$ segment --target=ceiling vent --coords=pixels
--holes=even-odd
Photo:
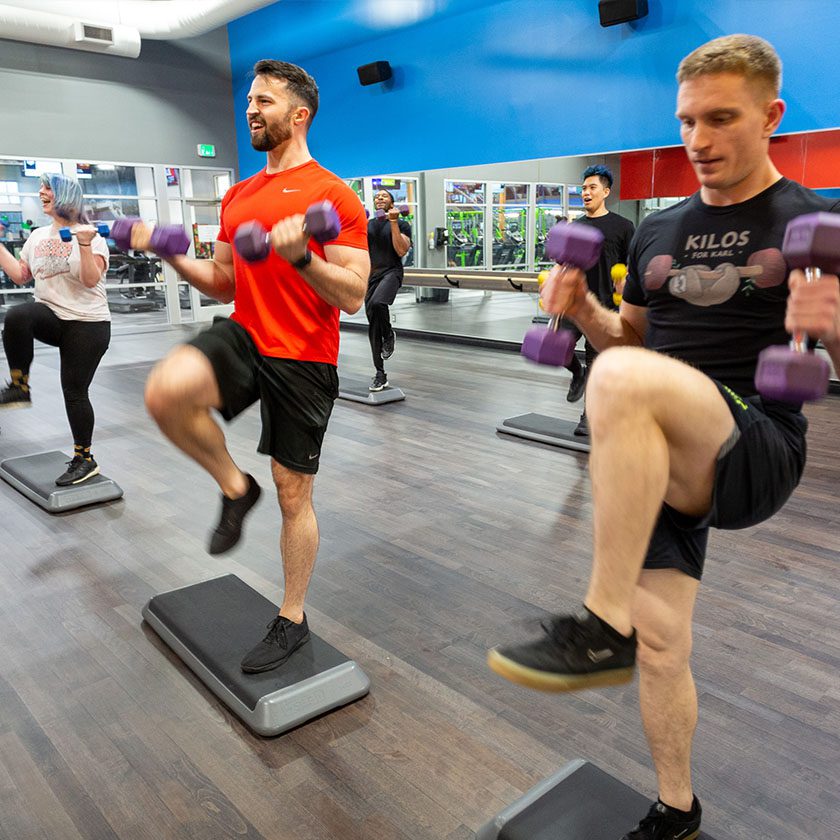
[[[81,22],[75,22],[74,26],[75,30],[75,41],[78,43],[87,43],[92,45],[105,46],[114,45],[113,29],[109,27]]]

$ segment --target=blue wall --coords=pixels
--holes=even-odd
[[[229,24],[229,35],[241,177],[264,166],[264,155],[251,150],[244,114],[250,67],[261,57],[282,58],[302,65],[317,79],[321,92],[321,108],[310,133],[310,149],[322,164],[344,176],[407,171],[678,144],[678,125],[673,117],[676,89],[674,75],[679,59],[699,44],[723,34],[747,32],[765,37],[777,47],[785,66],[783,96],[789,105],[781,130],[787,132],[840,126],[840,48],[840,1],[824,0],[651,0],[649,17],[633,24],[600,28],[596,0],[283,0]],[[393,84],[360,87],[355,67],[384,58],[396,69]],[[392,21],[371,22],[371,15],[394,10],[432,13],[407,25]]]

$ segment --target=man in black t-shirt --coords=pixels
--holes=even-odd
[[[386,213],[382,218],[372,217],[368,223],[368,241],[371,264],[371,269],[365,301],[365,310],[369,324],[369,338],[375,370],[375,374],[369,387],[372,392],[383,390],[388,384],[383,362],[393,354],[395,345],[395,333],[390,322],[389,307],[394,301],[403,279],[402,259],[411,247],[411,228],[408,222],[399,218],[399,211],[394,205],[394,197],[388,190],[380,189],[374,197],[374,209]]]
[[[629,220],[608,210],[605,203],[613,185],[613,176],[608,167],[601,165],[592,165],[585,170],[582,177],[582,192],[585,214],[575,219],[576,223],[588,224],[598,229],[604,237],[600,258],[586,273],[587,286],[604,306],[612,310],[618,310],[613,299],[612,267],[619,263],[626,265],[629,245],[634,232],[634,226]],[[584,393],[587,376],[598,353],[587,337],[585,343],[585,367],[574,354],[568,368],[573,374],[566,399],[571,403],[579,400]],[[580,436],[589,436],[585,409],[573,434]],[[569,328],[580,336],[581,332],[574,323],[564,323],[564,328]]]
[[[839,211],[839,206],[782,177],[769,157],[769,139],[780,123],[786,104],[778,98],[782,65],[771,45],[755,36],[732,35],[702,45],[679,64],[677,111],[684,146],[700,183],[700,191],[678,205],[644,219],[630,247],[629,275],[618,314],[599,303],[580,271],[553,269],[541,293],[548,312],[565,312],[602,352],[588,381],[588,412],[593,443],[590,464],[593,492],[594,557],[589,587],[580,614],[559,616],[543,623],[545,635],[536,641],[493,649],[488,657],[489,666],[512,681],[547,690],[563,691],[631,681],[638,663],[642,720],[658,778],[659,800],[626,840],[687,840],[699,834],[701,810],[691,784],[691,744],[697,720],[697,697],[688,661],[692,644],[691,617],[702,573],[709,528],[743,528],[765,520],[786,502],[804,470],[806,421],[799,406],[758,397],[753,381],[758,355],[768,345],[787,343],[787,333],[797,331],[821,340],[838,372],[840,368],[840,281],[827,273],[816,283],[806,283],[802,271],[789,271],[780,251],[787,222],[801,214],[820,210]]]

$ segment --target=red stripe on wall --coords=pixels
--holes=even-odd
[[[622,153],[620,168],[620,200],[638,200],[657,197],[680,197],[692,194],[698,186],[695,174],[682,147],[662,148]],[[786,135],[772,138],[770,148],[771,159],[783,175],[814,189],[840,187],[840,130],[833,129],[819,132]]]

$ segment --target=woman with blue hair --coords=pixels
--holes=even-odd
[[[76,180],[61,174],[43,174],[39,194],[43,212],[52,219],[52,223],[34,230],[23,246],[19,260],[0,243],[0,267],[15,284],[22,286],[34,279],[34,301],[13,306],[6,315],[3,332],[3,344],[12,379],[0,392],[0,408],[28,407],[32,404],[29,373],[34,354],[34,339],[58,347],[60,352],[60,374],[67,415],[74,440],[74,453],[66,472],[55,480],[58,486],[78,484],[99,473],[99,468],[91,453],[94,414],[87,390],[110,341],[110,315],[103,283],[110,259],[107,244],[90,223],[84,209],[81,187]],[[70,243],[63,241],[58,233],[61,227],[70,228],[72,235]]]

